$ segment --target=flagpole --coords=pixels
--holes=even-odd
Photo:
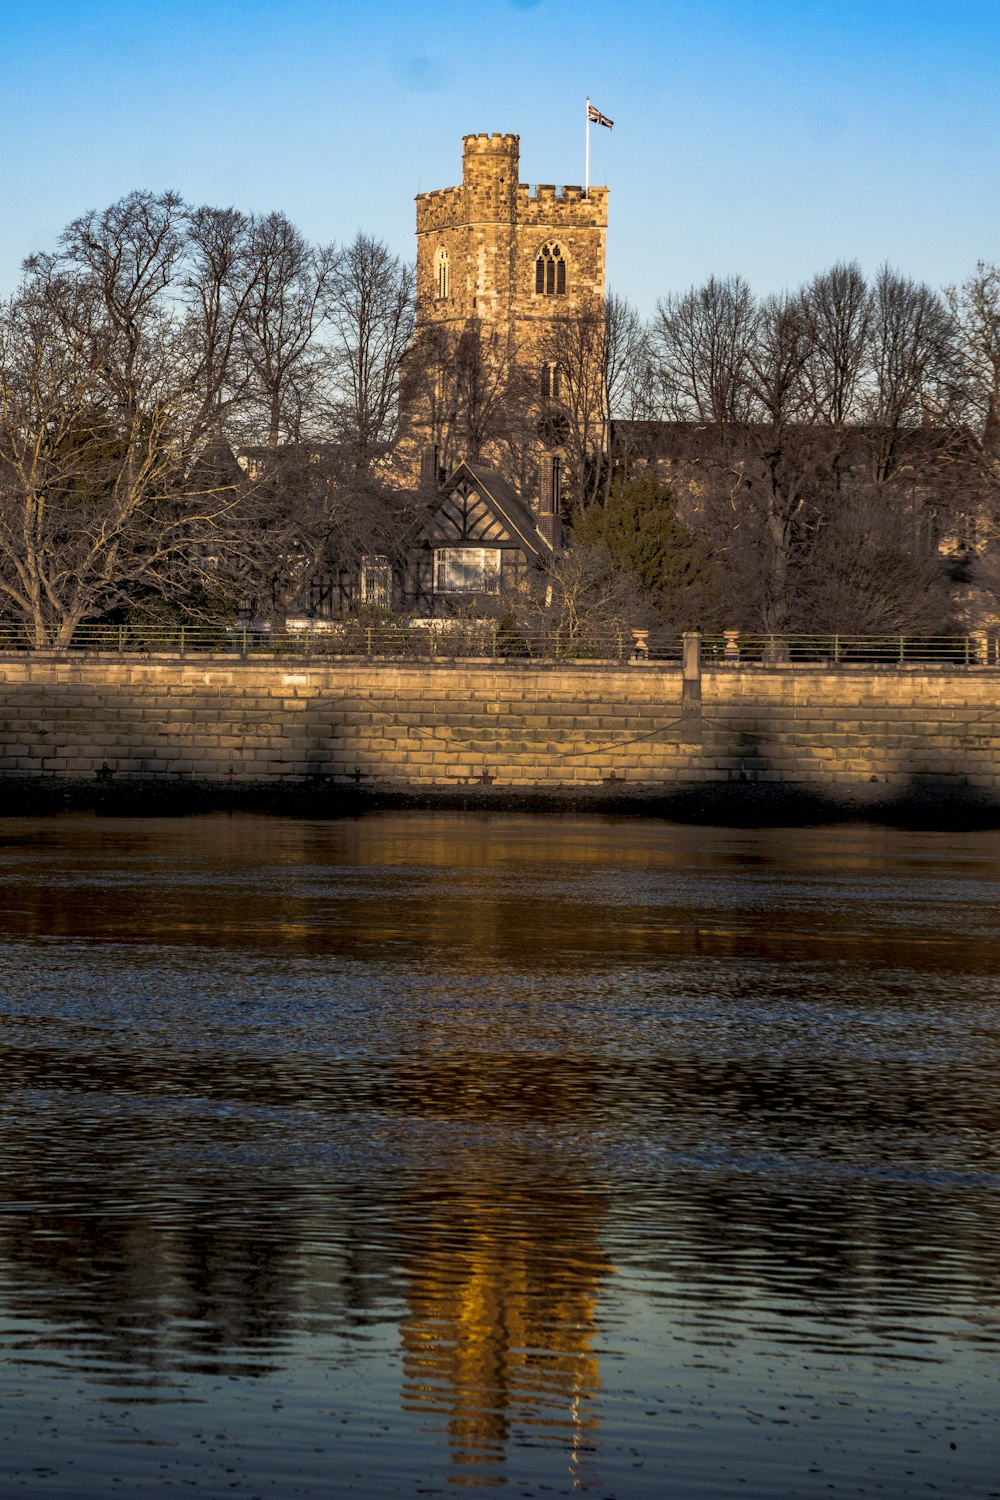
[[[587,95],[585,110],[585,176],[584,197],[589,196],[590,149],[590,136],[589,132],[590,122],[590,97]]]

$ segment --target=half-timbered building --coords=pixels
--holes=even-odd
[[[553,552],[552,542],[544,533],[530,509],[501,475],[463,462],[444,480],[405,553],[402,581],[402,608],[423,615],[447,615],[469,606],[488,613],[491,604],[514,592],[533,570],[540,569]]]

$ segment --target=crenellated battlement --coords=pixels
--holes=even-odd
[[[555,222],[602,229],[608,225],[608,187],[591,187],[586,193],[579,185],[569,185],[559,188],[553,184],[538,184],[533,188],[525,184],[519,184],[517,192],[517,215],[519,223],[526,225],[536,225]]]
[[[489,153],[519,154],[519,134],[480,133],[463,136],[463,154]]]
[[[551,184],[537,184],[533,186],[521,183],[518,187],[518,201],[528,202],[539,200],[566,202],[602,203],[606,204],[609,191],[606,186],[594,186],[585,191],[580,185],[566,185],[561,187]]]
[[[426,200],[440,200],[449,199],[461,194],[462,189],[459,187],[452,187],[443,189],[431,190],[417,195],[416,202],[420,203]]]
[[[557,221],[562,223],[604,228],[608,225],[608,187],[591,187],[587,193],[578,185],[569,185],[559,188],[552,184],[533,185],[520,183],[516,186],[514,199],[517,222],[532,226]],[[475,219],[475,204],[467,201],[466,185],[434,190],[416,195],[418,234],[451,228],[466,218]],[[504,208],[508,200],[504,194]]]
[[[461,220],[464,210],[465,192],[463,187],[453,187],[420,194],[416,197],[418,235],[451,227]]]

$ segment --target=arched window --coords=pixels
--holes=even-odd
[[[566,263],[562,249],[558,244],[549,241],[541,249],[536,260],[535,271],[535,294],[554,295],[561,295],[566,293]]]
[[[550,400],[559,401],[561,392],[561,370],[559,364],[555,362],[547,362],[541,366],[540,377],[540,394],[543,400]]]
[[[449,298],[449,266],[447,253],[443,247],[438,249],[436,260],[436,295],[439,300]]]

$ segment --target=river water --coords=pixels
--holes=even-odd
[[[1000,833],[904,832],[864,825],[785,830],[686,828],[649,820],[394,812],[328,822],[225,815],[142,821],[73,815],[0,821],[0,1495],[308,1497],[483,1493],[636,1497],[1000,1496]]]

